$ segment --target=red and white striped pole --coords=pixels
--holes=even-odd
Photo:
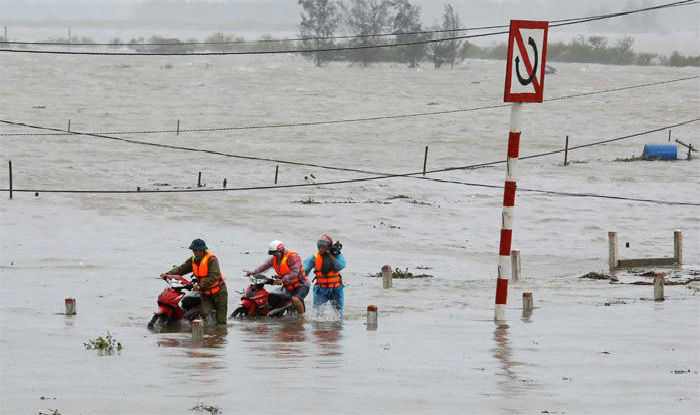
[[[507,154],[507,164],[503,202],[499,250],[498,272],[497,287],[496,292],[495,321],[505,321],[505,311],[507,302],[508,282],[511,265],[511,252],[512,230],[516,190],[516,170],[518,162],[521,130],[521,120],[522,102],[512,102]]]

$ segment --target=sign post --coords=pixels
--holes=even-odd
[[[498,273],[495,304],[495,321],[505,321],[505,310],[507,302],[508,280],[510,274],[512,233],[516,188],[516,170],[518,161],[521,132],[521,115],[523,102],[542,102],[544,81],[548,25],[547,21],[533,21],[511,20],[510,26],[505,84],[504,102],[512,102],[508,141],[506,175],[505,180],[499,248]]]

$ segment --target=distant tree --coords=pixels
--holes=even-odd
[[[603,36],[589,36],[588,41],[588,43],[592,46],[594,50],[599,50],[607,47],[607,39]]]
[[[305,47],[319,49],[331,47],[333,44],[333,39],[319,39],[333,36],[337,28],[340,21],[340,14],[336,3],[331,0],[299,0],[298,4],[302,6],[303,10],[301,13],[301,22],[299,26],[300,32],[302,38],[317,38],[315,39],[302,42]],[[320,67],[329,54],[322,52],[317,52],[312,55],[316,66]]]
[[[687,66],[700,66],[700,56],[685,56],[676,51],[674,51],[670,57],[665,60],[666,64],[672,66],[680,67]]]
[[[635,54],[632,49],[634,43],[634,39],[630,36],[625,36],[617,41],[613,49],[613,55],[614,59],[612,63],[627,65],[634,63]]]
[[[349,0],[348,3],[342,3],[343,7],[345,25],[351,34],[362,36],[351,40],[350,44],[354,46],[371,46],[378,45],[381,40],[376,37],[372,36],[388,30],[389,23],[390,19],[389,14],[389,6],[390,4],[388,0]],[[380,59],[382,55],[382,51],[376,48],[363,48],[355,50],[352,54],[353,60],[360,61],[364,67]]]
[[[657,54],[649,53],[638,53],[635,59],[635,64],[637,65],[644,66],[648,66],[652,64],[653,62],[658,56]]]
[[[435,42],[431,44],[431,57],[436,68],[438,68],[448,62],[453,69],[455,63],[459,61],[463,55],[460,53],[462,41],[458,39],[453,39],[440,42]],[[449,38],[460,35],[455,29],[459,29],[461,25],[458,14],[454,10],[453,6],[449,4],[445,4],[442,19],[442,25],[438,28],[444,31],[434,34],[434,39]]]
[[[407,43],[423,41],[429,38],[427,34],[407,34],[410,32],[417,32],[422,30],[422,26],[420,21],[421,7],[412,4],[407,0],[393,0],[391,4],[395,11],[392,24],[393,32],[397,34],[396,39],[397,43]],[[426,44],[418,44],[409,46],[399,47],[399,55],[403,62],[412,68],[418,67],[418,62],[426,55]]]
[[[117,37],[113,38],[109,41],[110,45],[109,47],[113,49],[116,49],[120,47],[119,45],[123,43],[121,39]]]
[[[203,45],[205,50],[218,51],[231,51],[234,49],[234,45],[229,42],[234,42],[234,37],[230,35],[226,35],[221,32],[216,32],[204,38],[204,42],[207,45]]]

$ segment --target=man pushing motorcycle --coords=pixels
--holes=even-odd
[[[200,314],[204,320],[210,314],[212,310],[216,310],[216,322],[220,325],[225,325],[227,317],[227,302],[228,298],[226,286],[222,272],[217,258],[214,254],[209,252],[206,243],[201,239],[196,239],[192,241],[189,249],[193,251],[193,256],[189,258],[181,265],[172,269],[161,276],[168,274],[180,275],[181,276],[192,272],[194,285],[192,290],[200,292],[202,298]]]
[[[303,300],[309,292],[310,288],[310,284],[304,273],[301,257],[295,252],[287,250],[283,242],[276,239],[269,244],[268,251],[269,259],[254,270],[245,270],[247,276],[264,272],[271,268],[275,270],[277,277],[275,284],[285,286],[284,297],[291,300],[298,314],[304,314],[305,308]]]

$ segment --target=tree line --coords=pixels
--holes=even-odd
[[[353,47],[357,49],[316,52],[303,54],[320,67],[329,62],[339,61],[366,66],[380,62],[401,63],[413,68],[425,63],[432,64],[436,69],[447,65],[451,68],[466,59],[506,59],[507,45],[503,43],[480,47],[464,39],[451,39],[439,42],[423,43],[395,47],[371,48],[378,45],[399,43],[403,44],[454,37],[466,32],[454,31],[462,27],[459,15],[451,4],[445,4],[440,20],[429,26],[424,26],[421,20],[421,7],[413,4],[408,0],[297,0],[301,8],[299,29],[301,41],[286,39],[275,39],[268,35],[254,41],[248,41],[242,37],[218,32],[210,35],[201,42],[196,39],[181,39],[157,36],[133,38],[125,42],[118,38],[111,39],[112,48],[121,48],[120,44],[127,43],[129,48],[139,53],[190,53],[200,51],[277,51],[301,49],[330,49],[340,47]],[[633,51],[634,38],[626,36],[611,43],[603,36],[579,36],[568,42],[548,43],[547,58],[549,62],[575,62],[626,65],[700,66],[700,56],[686,56],[674,51],[670,56]],[[93,43],[89,38],[73,36],[69,42],[74,44]],[[68,39],[49,39],[54,42],[67,42]],[[333,39],[341,35],[352,36],[344,39]],[[434,31],[428,34],[414,32]],[[377,36],[380,34],[391,34],[391,36]]]

